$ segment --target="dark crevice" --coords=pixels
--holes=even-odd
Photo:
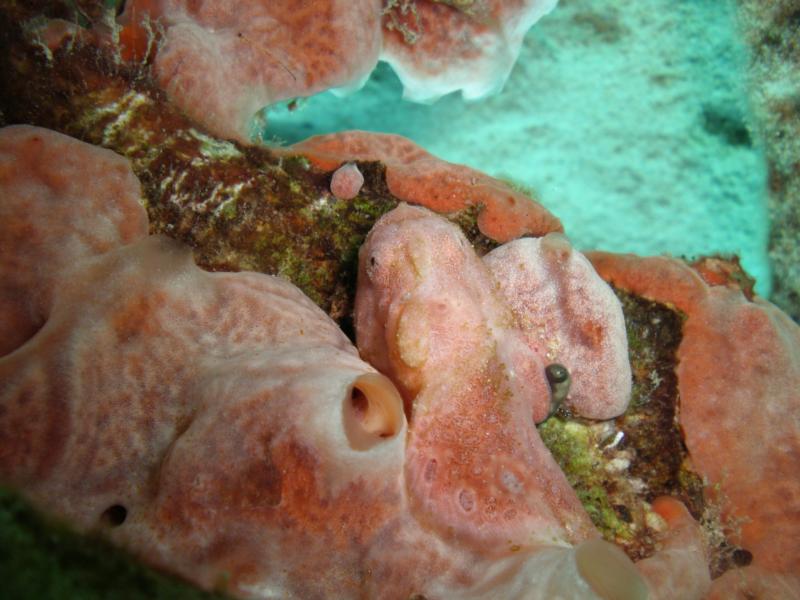
[[[118,527],[126,521],[128,512],[125,506],[118,504],[114,504],[109,507],[102,513],[101,518],[103,523],[111,527]]]

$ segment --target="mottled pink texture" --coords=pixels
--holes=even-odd
[[[44,323],[50,312],[54,294],[69,277],[69,272],[75,263],[140,238],[147,233],[147,216],[139,204],[140,186],[127,161],[114,153],[47,130],[21,125],[0,129],[0,189],[4,190],[0,203],[0,323],[0,357],[18,347]]]
[[[377,532],[394,516],[402,497],[398,474],[403,462],[404,428],[365,451],[351,446],[344,424],[350,388],[360,375],[372,372],[332,321],[293,286],[277,278],[247,273],[205,273],[193,265],[190,251],[155,236],[82,264],[81,275],[60,291],[50,318],[35,338],[0,363],[0,398],[5,406],[26,402],[0,417],[0,473],[5,483],[21,487],[38,506],[67,519],[81,531],[105,529],[108,536],[151,564],[171,570],[209,589],[225,576],[231,591],[240,596],[250,586],[267,582],[290,593],[328,594],[358,581],[337,573],[354,571]],[[104,522],[104,510],[113,505],[126,507],[125,524],[113,529]],[[327,527],[327,521],[350,519],[348,530]]]
[[[500,90],[515,62],[525,33],[538,19],[553,8],[557,0],[478,0],[464,10],[429,0],[386,2],[379,0],[247,0],[241,1],[133,0],[126,3],[121,36],[123,56],[142,59],[148,51],[149,36],[160,27],[165,31],[156,51],[155,68],[159,83],[184,111],[216,134],[248,142],[253,138],[251,119],[260,109],[283,100],[308,96],[331,88],[344,91],[360,88],[381,57],[395,69],[404,85],[406,98],[427,102],[452,91],[461,90],[466,98],[477,98]],[[414,32],[413,40],[399,31]]]
[[[549,538],[572,542],[585,538],[593,529],[575,494],[538,436],[533,420],[542,420],[550,410],[550,393],[541,356],[524,345],[506,305],[494,291],[493,278],[457,227],[424,208],[402,205],[377,222],[359,254],[359,284],[354,318],[361,355],[395,381],[403,392],[414,433],[407,452],[406,470],[412,505],[422,520],[473,544],[527,547]]]
[[[364,183],[364,178],[356,164],[352,163],[346,163],[337,169],[332,175],[330,187],[332,193],[338,199],[348,200],[356,197]]]
[[[542,362],[530,353],[526,357],[536,368],[523,371],[525,359],[515,362],[506,348],[519,352],[516,324],[496,290],[495,282],[457,227],[423,208],[402,205],[377,221],[359,254],[359,283],[355,315],[358,345],[362,355],[392,377],[406,396],[410,433],[404,468],[411,512],[421,524],[463,548],[474,548],[486,556],[496,556],[499,573],[490,589],[490,598],[598,598],[576,571],[574,552],[557,546],[583,543],[597,535],[575,494],[540,439],[530,415],[530,403],[547,405]],[[655,598],[700,599],[708,588],[708,575],[699,528],[679,502],[671,501],[679,507],[663,541],[667,551],[643,562],[641,570]],[[566,268],[583,276],[589,265],[582,258]],[[619,577],[633,577],[631,566],[618,572]],[[569,252],[556,255],[568,262],[576,260]],[[517,377],[532,387],[514,385]],[[563,249],[563,240],[549,240]],[[572,292],[587,293],[581,286]],[[615,333],[625,336],[624,327]]]
[[[40,508],[65,519],[80,531],[101,531],[149,563],[170,570],[208,589],[226,577],[230,591],[239,595],[264,582],[298,596],[331,595],[344,588],[360,586],[356,569],[372,540],[402,504],[401,478],[405,425],[366,448],[354,448],[347,430],[351,389],[364,374],[374,373],[331,319],[288,281],[255,273],[206,273],[193,264],[190,250],[164,237],[148,237],[136,183],[123,159],[51,132],[30,127],[0,130],[5,165],[22,167],[33,156],[38,169],[2,180],[3,210],[15,218],[2,222],[2,239],[21,243],[8,247],[2,264],[24,307],[35,303],[44,288],[50,294],[40,331],[0,363],[0,480],[19,488]],[[126,507],[125,523],[116,525],[104,515],[111,506]],[[350,523],[345,531],[327,524],[344,519]],[[29,232],[29,240],[9,237],[8,232]],[[36,220],[22,227],[25,214]],[[3,279],[4,296],[12,288]],[[97,177],[80,181],[80,173]]]
[[[146,14],[164,26],[164,36],[154,61],[158,81],[177,105],[216,134],[246,142],[251,140],[251,118],[262,108],[280,101],[336,88],[359,87],[376,65],[381,45],[380,18],[380,0],[315,0],[300,2],[293,0],[202,1],[176,0],[141,0],[127,2],[123,22],[140,37],[148,35],[139,23]]]
[[[714,581],[711,590],[704,600],[800,600],[800,573],[778,573],[756,566],[750,566],[745,568],[730,570]]]
[[[457,227],[426,209],[403,204],[377,221],[360,253],[359,280],[355,312],[357,342],[362,356],[397,383],[405,398],[408,412],[412,415],[412,404],[427,381],[439,380],[452,382],[455,389],[485,369],[490,362],[500,364],[503,393],[511,394],[527,405],[529,418],[541,421],[550,411],[549,388],[540,357],[527,347],[518,332],[513,329],[513,321],[507,306],[494,291],[491,275]]]
[[[611,289],[597,274],[583,255],[573,250],[566,237],[554,233],[538,239],[524,238],[507,243],[486,255],[484,261],[491,271],[528,344],[545,364],[559,363],[567,367],[571,376],[571,385],[567,405],[580,415],[595,419],[608,419],[625,412],[630,398],[632,380],[627,348],[627,338],[621,305]]]
[[[678,500],[668,497],[660,497],[654,501],[653,508],[667,523],[669,528],[667,533],[659,542],[659,551],[651,557],[636,563],[637,568],[647,579],[652,595],[650,600],[670,600],[696,598],[704,598],[711,585],[711,580],[707,567],[706,540],[703,532],[684,505]]]

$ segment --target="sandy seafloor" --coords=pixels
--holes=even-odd
[[[765,205],[766,168],[762,152],[747,130],[746,50],[739,36],[734,7],[730,0],[561,0],[557,8],[529,31],[517,64],[501,94],[468,104],[454,93],[429,106],[402,101],[402,86],[388,66],[381,64],[361,91],[342,100],[329,92],[308,100],[292,113],[278,107],[271,111],[266,137],[293,142],[311,135],[347,129],[363,129],[403,134],[445,160],[463,163],[533,190],[540,201],[561,218],[576,247],[648,255],[666,253],[684,257],[714,253],[736,253],[757,281],[757,291],[766,296],[771,288],[767,254],[768,220]]]

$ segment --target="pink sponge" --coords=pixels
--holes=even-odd
[[[705,492],[722,506],[724,519],[730,524],[734,541],[752,553],[753,561],[746,574],[737,573],[723,577],[726,591],[714,597],[730,597],[738,581],[754,590],[773,589],[768,581],[773,575],[788,588],[800,589],[800,500],[800,423],[800,327],[771,303],[755,296],[751,301],[737,287],[723,283],[709,285],[693,268],[678,260],[662,257],[646,258],[597,252],[589,256],[603,278],[640,295],[673,305],[687,315],[677,356],[679,361],[680,422],[694,468],[710,483]]]
[[[140,186],[127,161],[113,152],[92,146],[54,132],[27,126],[12,126],[0,130],[0,188],[4,189],[0,209],[0,278],[0,356],[13,350],[32,335],[45,321],[50,311],[54,295],[69,275],[75,263],[131,242],[147,233],[147,216],[139,204]]]
[[[374,288],[358,301],[373,315],[374,341],[393,327],[389,313],[406,319],[406,330],[363,352],[417,364],[418,409],[408,430],[400,396],[390,381],[360,359],[355,348],[331,320],[290,282],[256,273],[206,273],[194,265],[189,250],[162,236],[147,237],[135,180],[117,157],[45,130],[18,127],[0,130],[0,195],[3,201],[2,288],[16,308],[39,307],[41,329],[0,358],[0,481],[80,531],[98,532],[142,559],[209,590],[224,582],[227,594],[243,598],[565,597],[590,600],[604,590],[638,591],[613,597],[640,597],[645,584],[621,551],[599,539],[575,494],[537,435],[530,402],[547,394],[536,355],[521,340],[485,266],[456,227],[425,209],[401,206],[375,226],[360,258]],[[673,547],[657,567],[674,596],[674,581],[693,581],[686,569],[705,569],[705,563],[674,556]],[[397,369],[393,371],[409,390],[414,382]],[[681,523],[675,539],[687,540]]]
[[[359,279],[355,315],[358,344],[362,356],[394,380],[405,396],[412,432],[405,462],[411,506],[422,521],[463,542],[490,551],[506,551],[515,544],[574,542],[592,535],[592,525],[568,482],[539,437],[533,421],[545,418],[550,402],[550,391],[540,357],[523,344],[502,298],[495,292],[491,275],[457,227],[426,209],[401,205],[377,221],[359,254]]]
[[[390,8],[384,18],[384,41],[381,59],[389,63],[398,75],[404,86],[404,97],[417,102],[431,102],[450,92],[461,91],[465,99],[477,99],[499,91],[505,82],[518,56],[524,35],[533,24],[555,7],[558,0],[455,0],[448,2],[425,0],[419,0],[413,3],[389,2]]]
[[[290,0],[193,2],[189,0],[140,0],[127,3],[123,20],[131,37],[132,30],[140,39],[148,34],[142,25],[145,16],[158,21],[164,28],[164,36],[154,62],[159,83],[183,110],[217,134],[247,142],[251,139],[251,119],[261,108],[289,98],[306,96],[332,88],[360,87],[377,62],[381,44],[379,0],[316,0],[301,2]]]
[[[247,142],[252,138],[252,118],[260,109],[286,99],[309,96],[328,89],[351,90],[360,87],[381,58],[394,67],[403,82],[407,99],[426,102],[460,89],[467,98],[479,98],[501,89],[518,55],[523,36],[534,22],[553,8],[557,0],[477,0],[469,2],[350,0],[263,0],[196,2],[189,0],[133,0],[126,4],[121,35],[124,56],[143,58],[152,32],[162,28],[164,33],[156,54],[155,65],[158,82],[185,112],[217,134]]]
[[[331,191],[336,198],[347,200],[354,198],[358,195],[364,182],[364,178],[356,164],[352,163],[348,163],[338,168],[332,176],[330,187]]]
[[[318,167],[327,170],[334,169],[346,161],[361,160],[365,161],[378,160],[386,165],[386,182],[392,194],[404,201],[422,205],[440,213],[454,212],[473,206],[481,209],[476,223],[483,234],[499,242],[504,242],[526,234],[541,235],[554,231],[564,231],[560,220],[537,202],[512,189],[505,183],[465,166],[446,162],[432,155],[411,141],[401,136],[360,131],[347,131],[338,133],[311,137],[284,150],[288,154],[304,154]]]
[[[0,227],[3,242],[2,289],[21,308],[39,305],[46,321],[34,336],[0,359],[0,483],[18,488],[39,508],[66,520],[79,531],[99,531],[148,562],[211,589],[224,575],[229,593],[252,598],[252,585],[268,585],[282,597],[331,597],[358,584],[354,577],[378,530],[399,513],[405,425],[400,397],[392,384],[363,361],[333,321],[294,286],[279,278],[253,273],[206,273],[194,265],[190,250],[162,236],[147,237],[143,212],[137,201],[138,187],[122,159],[46,130],[22,127],[0,130],[3,212]]]

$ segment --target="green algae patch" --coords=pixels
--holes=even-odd
[[[225,596],[201,591],[185,583],[138,564],[133,558],[102,540],[76,534],[63,525],[43,518],[16,494],[0,486],[0,577],[4,598],[35,598],[61,600],[222,600]]]
[[[235,198],[232,198],[220,205],[218,213],[220,217],[227,220],[231,220],[236,218],[237,214],[237,209],[236,202]]]
[[[470,205],[463,209],[445,216],[460,228],[472,245],[478,255],[481,257],[500,245],[495,241],[483,235],[480,231],[477,223],[479,214],[485,208],[481,205]]]
[[[697,476],[691,472],[677,419],[678,401],[676,366],[676,353],[681,340],[683,316],[666,306],[615,290],[621,302],[625,317],[633,379],[632,395],[628,410],[617,419],[601,422],[580,419],[563,412],[539,426],[540,435],[562,469],[593,522],[605,539],[620,545],[634,561],[652,555],[664,524],[651,509],[650,504],[657,496],[668,495],[680,498],[698,520],[703,512],[702,486]]]
[[[563,469],[572,475],[581,478],[587,478],[596,462],[589,447],[592,435],[589,428],[579,423],[562,420],[558,418],[551,418],[539,427],[539,432],[543,440],[559,462]]]
[[[612,497],[606,488],[608,478],[602,467],[607,462],[598,443],[598,429],[588,425],[555,417],[549,419],[539,427],[539,432],[545,444],[551,451],[573,487],[594,524],[606,539],[618,543],[622,540],[632,540],[635,534],[629,523],[619,517],[612,504]]]

